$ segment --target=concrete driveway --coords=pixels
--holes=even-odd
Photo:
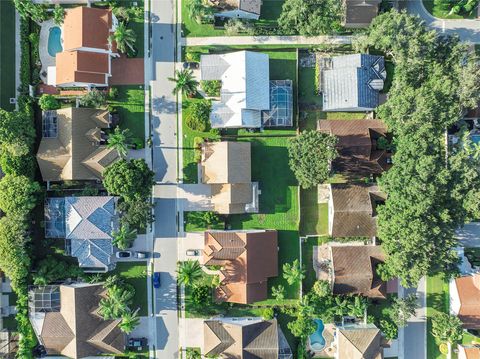
[[[196,348],[200,348],[202,353],[204,353],[204,330],[203,324],[204,320],[199,318],[182,318],[180,321],[179,331],[180,330],[184,331],[185,337],[184,347]]]
[[[179,201],[184,211],[210,211],[215,208],[211,202],[211,186],[207,184],[180,184],[178,190],[177,197],[182,200]]]
[[[459,241],[464,247],[480,247],[480,222],[473,222],[466,224],[461,228],[456,231],[456,237]]]
[[[179,261],[194,260],[199,260],[200,264],[203,264],[203,258],[202,253],[204,246],[204,234],[201,232],[194,232],[190,233],[185,233],[185,237],[181,238],[178,238],[178,250],[179,248],[178,259]],[[198,250],[200,256],[187,256],[186,251],[190,249]]]

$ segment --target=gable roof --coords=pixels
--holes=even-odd
[[[385,196],[376,185],[371,185],[331,184],[330,187],[330,200],[329,205],[333,206],[331,213],[333,217],[331,221],[330,235],[334,237],[371,237],[376,235],[376,216],[375,207],[377,202],[385,201]]]
[[[472,329],[480,329],[480,274],[478,274],[456,278],[455,282],[460,301],[460,308],[457,315],[462,322],[465,328]]]
[[[56,85],[59,86],[76,82],[89,83],[101,85],[105,85],[107,84],[110,71],[110,55],[105,53],[100,53],[81,51],[66,51],[56,54]]]
[[[269,55],[250,51],[240,51],[219,55],[202,55],[200,64],[201,74],[201,80],[222,80],[221,101],[213,101],[210,119],[213,128],[220,128],[261,127],[261,111],[270,109],[269,57]]]
[[[119,329],[120,320],[104,321],[99,315],[95,314],[101,297],[104,290],[101,284],[81,284],[60,285],[60,294],[61,306],[60,311],[41,313],[29,313],[33,326],[39,339],[44,345],[49,355],[62,355],[72,358],[82,358],[102,354],[122,354],[125,349],[125,336]]]
[[[353,54],[333,57],[321,68],[320,89],[322,93],[323,107],[323,111],[370,111],[376,108],[379,103],[379,92],[383,87],[384,81],[386,77],[384,58],[380,56],[365,54]]]
[[[56,137],[42,137],[36,158],[44,181],[83,180],[100,180],[105,167],[119,158],[118,153],[113,149],[109,149],[92,137],[92,129],[109,128],[109,111],[85,108],[66,108],[53,111],[46,111],[55,113],[58,128]]]
[[[345,246],[330,246],[331,258],[333,270],[333,294],[359,294],[373,298],[386,298],[386,282],[382,281],[376,272],[377,265],[384,262],[385,256],[380,246],[364,245],[359,245]]]
[[[207,355],[219,356],[223,358],[248,359],[260,358],[265,359],[275,359],[279,358],[279,328],[275,319],[267,321],[251,319],[251,323],[244,318],[239,318],[240,322],[236,323],[232,320],[208,320],[204,321],[204,348]]]
[[[348,28],[358,28],[367,27],[378,14],[379,6],[381,0],[345,0],[345,11],[344,26]]]
[[[269,277],[276,277],[278,273],[278,254],[277,231],[273,230],[254,230],[250,231],[205,231],[205,245],[203,253],[205,265],[221,265],[220,278],[221,282],[216,294],[218,300],[230,302],[247,304],[267,298],[267,281]]]
[[[346,326],[342,327],[337,330],[338,340],[338,357],[344,359],[383,359],[382,338],[379,328],[378,330],[374,325],[361,326],[363,325],[355,325],[350,327]]]
[[[376,144],[377,139],[387,135],[387,127],[381,120],[358,120],[354,121],[348,120],[319,120],[317,127],[319,131],[333,135],[338,137],[337,147],[339,155],[332,163],[334,171],[341,173],[367,176],[371,174],[380,174],[391,166],[386,160],[391,156],[384,150],[377,149]]]

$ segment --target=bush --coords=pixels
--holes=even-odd
[[[39,184],[30,180],[29,178],[22,176],[6,175],[0,182],[0,209],[5,213],[14,215],[22,218],[26,217],[33,208],[34,208],[38,201],[38,195],[40,194],[41,188]]]
[[[63,7],[58,4],[56,4],[53,13],[53,18],[54,22],[56,25],[60,25],[63,24],[65,13],[65,9],[64,11]]]
[[[60,102],[57,100],[55,96],[47,94],[43,94],[40,98],[38,102],[40,107],[43,111],[52,110],[56,110],[60,108],[61,106]]]
[[[30,155],[16,156],[12,156],[7,153],[2,153],[0,156],[0,166],[5,174],[24,176],[32,178],[34,174],[35,168],[34,158]]]
[[[188,127],[192,130],[202,132],[207,132],[210,128],[210,122],[211,102],[207,100],[203,100],[201,101],[196,101],[190,104],[187,118],[186,123]]]
[[[114,87],[111,87],[109,88],[108,97],[111,101],[112,100],[116,99],[118,96],[118,88]]]
[[[201,89],[202,88],[208,96],[217,97],[219,97],[222,84],[220,80],[204,80],[200,82]]]
[[[386,339],[390,340],[392,339],[396,339],[398,335],[398,328],[396,324],[391,321],[387,320],[380,320],[380,329],[383,333],[384,334]]]
[[[64,280],[69,278],[76,279],[79,277],[83,277],[84,273],[82,269],[76,264],[70,264],[60,258],[49,255],[38,263],[37,270],[33,275],[34,285],[46,285],[62,280]]]
[[[270,320],[274,318],[274,312],[273,308],[268,307],[264,309],[263,308],[262,315],[263,319],[266,320]]]
[[[191,298],[193,303],[197,305],[208,305],[212,303],[212,292],[210,287],[206,285],[197,285],[199,286],[194,286],[191,293]]]
[[[185,61],[190,62],[200,62],[201,54],[202,53],[196,52],[192,52],[194,51],[187,50],[186,54],[185,55]]]
[[[137,150],[145,148],[144,147],[144,141],[141,139],[137,137],[134,137],[131,141],[131,143],[134,149],[138,149]]]
[[[194,146],[194,161],[196,162],[200,162],[201,160],[201,153],[202,155],[201,146],[205,140],[201,137],[194,137],[194,142],[193,140]]]
[[[105,93],[100,91],[95,88],[80,98],[80,104],[82,107],[95,108],[101,107],[106,105],[106,97]]]

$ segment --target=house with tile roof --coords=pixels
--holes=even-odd
[[[356,121],[346,120],[319,120],[317,124],[317,129],[321,132],[336,136],[338,141],[336,146],[339,156],[331,162],[334,173],[340,173],[347,176],[363,176],[378,175],[391,167],[391,158],[392,154],[385,148],[379,147],[379,140],[383,139],[388,142],[387,137],[387,127],[381,120],[360,120]]]
[[[457,358],[460,359],[476,359],[480,358],[480,345],[466,345],[458,344],[457,347],[458,352],[457,354]]]
[[[292,359],[293,355],[287,341],[276,320],[276,319],[266,321],[261,318],[218,318],[204,321],[204,355],[228,359],[226,358],[244,359],[251,358],[274,359]]]
[[[260,16],[261,10],[262,0],[208,0],[217,10],[214,15],[216,17],[224,18],[241,19],[258,20]]]
[[[111,75],[111,59],[118,56],[115,42],[110,40],[118,24],[117,20],[110,9],[103,9],[84,6],[66,9],[61,31],[63,50],[55,55],[55,67],[48,67],[48,85],[64,87],[103,87],[108,86],[108,80]]]
[[[331,245],[328,247],[331,267],[331,276],[332,292],[336,295],[348,295],[353,294],[360,295],[371,298],[385,299],[387,296],[387,283],[381,280],[377,272],[377,267],[385,261],[385,255],[382,250],[381,246],[371,245]]]
[[[268,278],[278,277],[278,243],[276,230],[233,230],[229,231],[205,231],[205,243],[203,252],[204,264],[222,266],[219,271],[220,283],[215,294],[217,301],[234,303],[247,304],[267,299],[268,295]]]
[[[381,0],[344,0],[344,9],[345,11],[343,19],[343,26],[347,28],[364,28],[368,27],[374,18],[378,15],[379,7]]]
[[[91,180],[102,180],[102,174],[106,167],[120,158],[116,150],[106,147],[106,136],[103,130],[110,127],[111,119],[109,112],[104,110],[85,108],[64,108],[53,111],[44,111],[42,115],[42,137],[36,157],[44,181]]]
[[[113,253],[112,232],[118,229],[118,215],[116,211],[116,198],[109,196],[84,196],[80,197],[47,198],[45,206],[45,224],[46,238],[65,238],[65,253],[78,259],[79,265],[85,272],[106,272],[114,269],[115,265],[112,259]]]
[[[475,273],[475,274],[459,277],[451,280],[449,285],[450,289],[449,291],[450,299],[450,309],[451,313],[457,316],[462,321],[464,329],[480,329],[480,273]]]
[[[351,324],[337,327],[336,331],[335,342],[336,350],[335,355],[335,359],[383,359],[383,349],[387,346],[383,338],[379,329],[373,324]]]
[[[387,75],[385,67],[384,58],[380,56],[365,54],[351,54],[326,58],[322,58],[319,62],[319,91],[322,95],[323,107],[323,111],[341,111],[354,112],[373,111],[379,104],[379,94],[383,87]]]
[[[36,287],[29,290],[29,317],[38,340],[40,344],[44,346],[48,355],[64,356],[75,359],[93,357],[105,354],[124,354],[126,340],[125,335],[119,328],[120,320],[104,320],[98,312],[99,301],[106,296],[102,284],[73,283],[52,286]]]
[[[221,141],[223,142],[207,142],[202,144],[202,149],[201,161],[199,167],[201,183],[209,185],[211,193],[209,197],[214,211],[221,214],[230,214],[253,213],[258,212],[259,203],[258,198],[259,194],[258,183],[251,180],[251,144],[247,142]]]
[[[375,185],[332,184],[329,187],[328,213],[329,235],[336,237],[375,237],[377,229],[377,214],[376,207],[384,202],[386,198],[385,194]]]

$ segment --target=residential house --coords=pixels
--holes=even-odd
[[[387,295],[387,283],[381,280],[377,272],[377,266],[385,262],[385,256],[380,246],[370,245],[332,245],[328,247],[329,251],[331,270],[331,274],[332,292],[337,295],[341,295],[358,294],[367,297],[384,299]]]
[[[251,178],[251,144],[246,142],[221,141],[223,142],[209,142],[202,144],[202,153],[200,166],[201,178],[201,183],[210,185],[210,200],[214,211],[221,214],[236,214],[258,212],[258,201],[259,191],[257,182],[252,183]]]
[[[381,0],[344,0],[344,6],[345,12],[343,22],[343,26],[347,28],[365,28],[369,26],[373,19],[377,16]]]
[[[230,231],[205,231],[205,244],[203,252],[204,264],[221,266],[220,272],[220,284],[216,291],[216,300],[224,302],[247,304],[267,299],[268,293],[268,287],[267,282],[269,278],[278,276],[278,253],[277,230],[234,230]]]
[[[116,198],[109,196],[83,196],[77,197],[47,198],[45,208],[45,224],[46,238],[65,238],[65,254],[78,258],[79,266],[86,272],[106,272],[115,268],[115,264],[112,259],[113,251],[112,232],[118,229],[118,215],[116,211]]]
[[[476,359],[480,358],[480,345],[466,345],[458,344],[457,349],[458,350],[457,357],[459,359]]]
[[[384,171],[391,167],[391,154],[386,148],[381,146],[381,139],[388,144],[387,135],[387,127],[381,120],[360,120],[356,121],[346,120],[320,120],[317,125],[317,129],[322,132],[334,135],[338,138],[337,148],[339,155],[332,163],[333,170],[335,172],[350,176],[362,176],[379,175]]]
[[[262,318],[220,318],[204,321],[204,355],[226,359],[243,358],[293,359],[293,355],[287,341],[276,320],[262,320]]]
[[[110,36],[115,32],[118,22],[110,9],[105,9],[82,6],[66,9],[61,32],[63,51],[56,54],[55,59],[55,67],[48,67],[48,84],[61,87],[103,87],[108,86],[108,79],[111,75],[111,59],[118,56],[115,42],[110,40]]]
[[[376,185],[329,184],[328,216],[328,223],[329,235],[336,237],[375,237],[377,228],[376,224],[377,214],[376,209],[377,205],[384,203],[386,197]]]
[[[323,104],[323,111],[341,111],[354,112],[373,111],[379,104],[379,93],[383,88],[387,75],[385,67],[384,58],[380,56],[365,54],[351,54],[326,58],[322,58],[319,62],[319,81]]]
[[[106,146],[106,137],[102,129],[110,128],[111,118],[108,111],[88,108],[64,108],[54,111],[44,111],[42,117],[42,137],[36,158],[44,181],[91,180],[101,180],[103,172],[107,166],[120,158],[117,151]]]
[[[105,296],[102,284],[75,283],[71,284],[53,285],[32,288],[29,292],[29,317],[36,335],[40,344],[44,346],[48,355],[61,355],[72,359],[94,357],[104,354],[123,354],[125,350],[126,335],[119,329],[120,320],[104,320],[98,312],[99,302]]]
[[[452,314],[457,315],[463,324],[464,328],[469,329],[480,329],[480,273],[474,273],[476,274],[456,278],[451,281],[449,286],[450,288],[449,292],[450,296],[450,310]]]
[[[383,359],[383,350],[387,345],[383,338],[379,329],[373,324],[354,324],[350,325],[340,326],[336,328],[335,345],[337,349],[335,353],[335,359]]]
[[[214,16],[222,18],[257,20],[259,19],[261,11],[262,0],[209,0],[210,3],[218,9]]]

